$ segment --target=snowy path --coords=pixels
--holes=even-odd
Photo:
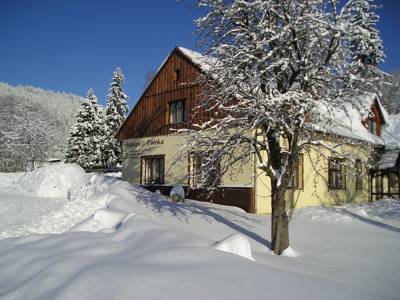
[[[34,197],[8,189],[6,192],[0,190],[0,201],[1,205],[0,212],[0,238],[16,237],[36,233],[40,234],[57,233],[61,233],[66,231],[74,225],[89,217],[99,206],[92,202],[85,200],[80,200],[70,201],[66,198],[54,198]]]
[[[30,221],[38,218],[60,208],[62,204],[63,199],[33,197],[14,189],[3,187],[0,191],[0,237],[2,238],[12,236],[19,236],[21,235],[18,228],[25,226]],[[13,234],[14,230],[18,231]]]
[[[89,199],[87,193],[82,193],[82,197],[69,201],[67,197],[67,191],[66,187],[70,187],[79,183],[77,180],[91,179],[81,169],[71,168],[67,168],[63,165],[60,167],[56,166],[46,169],[40,169],[34,172],[24,174],[20,173],[12,174],[0,173],[0,238],[16,237],[36,233],[40,234],[57,233],[62,233],[91,215],[100,206]],[[65,197],[52,197],[61,195]]]

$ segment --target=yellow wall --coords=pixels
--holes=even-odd
[[[166,136],[159,136],[148,138],[142,138],[123,140],[123,169],[122,178],[131,183],[140,184],[141,160],[141,156],[165,155],[165,165],[164,184],[169,185],[180,184],[187,185],[189,178],[189,170],[188,165],[189,161],[187,157],[181,157],[177,159],[177,152],[182,146],[186,142],[186,138],[182,136],[170,135]],[[250,160],[241,167],[234,168],[222,177],[221,181],[221,185],[226,186],[253,186],[252,182],[254,170],[252,161]]]
[[[176,151],[185,143],[185,139],[179,136],[172,136],[159,136],[147,138],[141,138],[125,140],[123,142],[123,167],[122,178],[131,183],[140,184],[141,170],[141,156],[165,155],[165,167],[164,184],[187,184],[188,180],[187,168],[187,164],[183,163],[188,159],[183,158],[181,163],[176,160]]]
[[[365,201],[369,199],[369,182],[367,169],[363,167],[363,191],[355,191],[355,166],[346,166],[346,190],[328,190],[328,157],[335,157],[327,150],[317,150],[310,149],[303,153],[304,174],[303,181],[303,190],[287,190],[287,201],[294,203],[296,207],[327,205],[338,205],[351,202]],[[140,184],[141,169],[140,165],[142,156],[157,155],[165,155],[165,166],[164,185],[180,184],[187,185],[189,178],[188,157],[177,160],[176,154],[178,150],[186,141],[185,137],[172,135],[147,138],[140,138],[128,140],[124,140],[123,179],[135,184]],[[253,156],[248,162],[241,167],[232,168],[221,180],[221,186],[254,186],[255,204],[256,213],[271,213],[271,198],[270,179],[256,167],[258,163]],[[341,153],[351,153],[362,159],[370,158],[370,149],[366,147],[362,148],[349,145],[343,145],[336,149]],[[327,144],[336,145],[339,141],[326,141]]]
[[[368,172],[367,168],[363,165],[363,186],[361,191],[356,191],[355,182],[355,166],[349,161],[347,161],[346,172],[346,189],[340,190],[328,189],[328,157],[336,157],[333,153],[326,149],[319,148],[318,151],[314,149],[309,149],[303,153],[304,174],[303,181],[303,189],[293,190],[288,190],[286,195],[288,204],[293,204],[297,208],[308,206],[318,206],[322,205],[326,206],[337,205],[341,205],[350,202],[368,201],[369,197],[369,187]],[[256,213],[271,213],[271,190],[270,179],[262,172],[258,170],[255,185]],[[369,158],[370,149],[366,147],[361,148],[350,145],[343,145],[335,149],[341,154],[350,153],[361,159],[366,160]],[[336,141],[326,141],[326,144],[336,145]]]

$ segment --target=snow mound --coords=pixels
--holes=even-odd
[[[287,257],[295,258],[299,256],[299,254],[290,247],[287,248],[283,251],[281,255]]]
[[[46,166],[24,174],[16,180],[15,184],[20,186],[25,191],[35,196],[42,197],[67,198],[70,189],[83,180],[86,176],[85,171],[79,166],[75,164],[70,164],[58,163],[52,165]]]
[[[216,243],[213,247],[214,249],[225,252],[228,252],[254,261],[254,258],[252,257],[251,248],[249,241],[246,238],[239,234],[232,234],[221,241]]]
[[[96,173],[94,173],[85,175],[88,176],[82,180],[72,187],[69,192],[69,196],[70,200],[83,199],[92,199],[96,195],[101,193],[117,182],[120,182],[116,177],[108,176]]]
[[[184,200],[185,198],[185,192],[182,186],[180,185],[176,185],[171,189],[170,194],[171,199],[175,202],[179,202]]]
[[[135,214],[128,214],[124,212],[106,209],[97,209],[93,215],[89,218],[85,220],[80,224],[79,224],[69,231],[81,231],[96,232],[105,230],[109,232],[114,231],[120,227],[124,222]]]
[[[35,234],[62,233],[79,224],[85,220],[89,220],[86,231],[112,230],[119,224],[115,214],[107,218],[102,216],[102,212],[94,213],[98,208],[107,208],[110,202],[119,197],[116,193],[106,192],[117,182],[122,183],[115,178],[99,174],[86,174],[82,168],[77,165],[60,163],[48,166],[27,173],[0,173],[0,180],[2,184],[0,191],[0,239]]]

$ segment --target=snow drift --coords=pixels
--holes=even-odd
[[[330,208],[305,208],[294,213],[291,229],[291,248],[284,252],[286,256],[274,256],[267,248],[270,217],[248,214],[239,209],[190,200],[176,203],[161,195],[100,174],[84,174],[78,183],[66,175],[76,176],[81,173],[72,166],[64,165],[66,170],[57,170],[67,176],[59,181],[41,176],[45,173],[53,175],[60,174],[50,169],[28,174],[13,174],[5,187],[0,189],[0,237],[42,233],[0,240],[0,299],[219,299],[398,299],[400,244],[398,237],[400,230],[399,200],[392,200]],[[51,188],[51,183],[61,188],[60,196],[70,191],[71,199],[39,197],[20,189],[20,179],[27,180]],[[12,216],[20,218],[11,230],[1,231],[7,222],[14,222]],[[43,187],[38,194],[49,195]],[[5,207],[8,213],[2,215]]]
[[[34,196],[43,197],[67,198],[70,189],[85,179],[86,175],[85,171],[79,166],[75,164],[71,164],[57,163],[28,172],[19,177],[15,183],[21,187],[26,192],[30,193]]]
[[[114,178],[98,174],[86,174],[82,168],[77,165],[60,163],[43,167],[34,171],[23,173],[0,173],[0,238],[16,237],[36,233],[44,234],[51,233],[62,233],[89,217],[97,209],[106,206],[106,199],[110,198],[110,194],[105,195],[101,194],[118,180]]]

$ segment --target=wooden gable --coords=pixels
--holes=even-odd
[[[368,119],[372,118],[375,121],[376,125],[376,135],[380,137],[381,135],[382,129],[382,125],[386,124],[385,123],[385,120],[383,116],[383,114],[381,110],[380,105],[376,99],[374,99],[374,100],[371,107],[371,116],[365,120],[363,121],[364,125],[366,125],[368,121]]]
[[[198,116],[194,117],[192,113],[193,109],[197,104],[201,88],[198,84],[194,83],[197,77],[201,72],[200,68],[196,65],[177,48],[175,48],[166,60],[154,78],[144,92],[116,135],[116,138],[120,140],[161,135],[166,135],[172,132],[171,129],[177,129],[190,127],[193,123],[198,121]],[[187,122],[171,124],[169,121],[169,110],[170,102],[178,100],[185,100],[188,117]]]

